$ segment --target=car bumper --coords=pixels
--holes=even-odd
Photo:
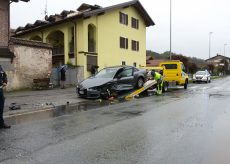
[[[193,82],[207,82],[209,80],[205,79],[193,79]]]
[[[76,91],[79,97],[87,98],[96,99],[101,97],[100,91],[94,90],[90,90],[77,88]]]

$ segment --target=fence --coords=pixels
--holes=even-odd
[[[68,85],[76,85],[76,84],[84,79],[84,70],[83,66],[80,66],[76,67],[68,67],[68,69],[66,71],[66,80],[65,84]],[[59,86],[60,84],[60,69],[58,68],[53,68],[51,73],[50,78],[51,83],[55,86]]]

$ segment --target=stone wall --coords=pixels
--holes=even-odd
[[[6,63],[3,67],[7,73],[9,82],[8,85],[7,90],[16,90],[26,88],[31,88],[33,83],[33,79],[39,78],[43,78],[47,77],[47,75],[51,73],[52,69],[52,51],[51,46],[46,44],[33,41],[26,41],[18,39],[12,39],[10,45],[10,49],[14,54],[15,56],[11,62],[7,62],[9,63],[8,67]]]
[[[9,34],[9,26],[8,22],[9,24],[8,18],[9,20],[9,8],[8,3],[9,5],[9,0],[0,0],[0,47],[6,47],[8,46]]]

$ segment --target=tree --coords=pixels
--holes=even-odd
[[[198,69],[197,65],[194,63],[193,62],[189,62],[188,64],[188,68],[189,72],[190,73],[194,74]]]
[[[209,71],[210,71],[211,74],[215,72],[214,71],[215,68],[213,64],[208,64],[207,66]]]
[[[186,69],[187,72],[188,70],[188,58],[182,55],[177,55],[173,54],[172,57],[173,60],[181,60],[179,61],[183,62],[184,65]]]
[[[207,68],[207,62],[206,64],[205,60],[194,57],[188,57],[181,54],[172,53],[172,59],[175,60],[180,60],[184,64],[187,71],[189,71],[189,73],[194,73],[192,72],[199,70],[197,69],[202,69]],[[165,52],[160,54],[161,53],[157,53],[150,50],[147,50],[146,53],[147,56],[152,56],[154,60],[155,59],[164,59],[168,60],[170,59],[169,55],[170,57],[170,52],[168,51]],[[212,71],[213,73],[213,68]]]

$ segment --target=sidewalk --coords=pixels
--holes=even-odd
[[[21,91],[9,92],[5,92],[5,99],[6,97],[4,111],[4,116],[8,116],[38,110],[50,108],[54,108],[53,107],[67,104],[68,101],[70,103],[68,104],[73,104],[78,103],[83,101],[87,101],[87,100],[79,98],[78,97],[75,90],[77,88],[73,87],[70,87],[65,89],[55,88],[48,90],[41,90]],[[12,106],[12,103],[15,103],[15,106],[20,106],[21,109],[17,110],[9,110],[9,107]]]

